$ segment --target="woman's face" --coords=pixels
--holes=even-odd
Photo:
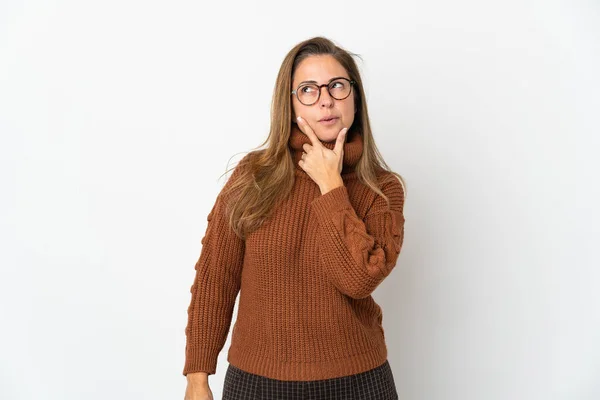
[[[335,140],[343,127],[350,128],[353,122],[355,113],[354,88],[349,96],[341,101],[330,96],[327,87],[322,87],[319,99],[316,103],[308,106],[301,103],[296,95],[292,95],[293,118],[300,116],[306,121],[321,141],[328,142]],[[293,77],[292,88],[296,90],[301,83],[308,81],[315,81],[318,85],[327,84],[333,78],[343,77],[350,79],[344,67],[331,55],[315,55],[304,59],[298,66]],[[326,116],[333,116],[337,118],[332,122],[319,121]]]

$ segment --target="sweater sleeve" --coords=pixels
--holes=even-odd
[[[327,276],[333,285],[346,295],[356,299],[368,297],[391,272],[396,264],[403,243],[405,218],[403,214],[404,196],[403,186],[398,179],[393,179],[381,188],[391,202],[389,210],[384,199],[378,195],[363,219],[358,217],[350,201],[346,186],[340,186],[314,199],[311,204],[318,221],[319,255]]]
[[[194,372],[206,371],[209,375],[216,374],[217,358],[225,343],[230,327],[235,301],[241,286],[241,272],[243,263],[245,244],[228,225],[228,221],[225,213],[226,197],[224,192],[228,185],[237,174],[239,167],[238,165],[229,180],[219,194],[212,208],[207,217],[207,225],[205,234],[201,241],[202,247],[199,258],[195,265],[196,275],[190,290],[191,294],[191,300],[187,311],[188,315],[187,326],[185,330],[186,336],[185,361],[183,375]]]

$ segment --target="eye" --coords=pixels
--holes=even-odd
[[[300,88],[300,91],[304,93],[310,93],[316,90],[312,85],[307,85]]]

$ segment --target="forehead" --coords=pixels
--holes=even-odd
[[[326,83],[333,77],[339,76],[348,78],[348,74],[342,65],[331,55],[316,55],[314,56],[310,56],[303,60],[298,66],[295,72],[292,84],[295,86],[304,81],[313,80],[319,83]]]

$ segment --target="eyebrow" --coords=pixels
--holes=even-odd
[[[304,81],[299,84],[298,86],[299,86],[306,83],[311,83],[318,84],[318,82],[314,80],[307,80],[309,81]],[[328,83],[333,82],[331,81],[341,78],[348,79],[350,79],[342,76],[336,76],[338,77],[334,77],[329,80]]]

